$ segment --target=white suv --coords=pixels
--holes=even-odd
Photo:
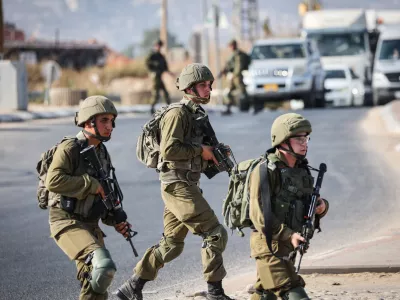
[[[290,39],[268,39],[256,41],[251,52],[251,63],[248,71],[244,71],[244,81],[248,94],[256,110],[263,106],[267,102],[273,102],[294,99],[303,99],[305,108],[319,107],[323,107],[325,103],[324,94],[324,71],[321,64],[319,52],[314,41],[301,38],[292,38]]]

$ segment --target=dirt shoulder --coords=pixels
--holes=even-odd
[[[379,300],[383,299],[387,300],[400,299],[400,272],[394,273],[372,273],[366,272],[364,273],[336,274],[320,274],[316,273],[307,275],[302,275],[307,284],[306,289],[311,299],[338,300]],[[225,280],[224,284],[225,292],[236,300],[247,300],[251,297],[252,289],[252,285],[255,281],[255,273],[248,273]],[[172,299],[182,299],[205,300],[205,290],[197,293],[178,296]]]

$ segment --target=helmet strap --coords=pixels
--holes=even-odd
[[[305,155],[303,155],[295,153],[289,141],[290,140],[287,140],[285,141],[289,148],[289,149],[283,147],[282,145],[278,146],[281,149],[287,152],[291,155],[298,160],[303,161],[306,157],[307,152]]]
[[[198,102],[202,104],[206,104],[210,102],[210,97],[206,98],[200,97],[197,95],[196,96],[191,94],[186,93],[185,92],[184,97],[195,102],[196,103]]]
[[[84,129],[84,133],[92,137],[97,139],[101,142],[106,142],[110,140],[111,136],[109,137],[105,137],[101,136],[95,123],[95,117],[94,117],[90,120],[91,122],[91,126],[95,129],[95,133],[97,134],[93,134]],[[113,126],[114,128],[114,124],[113,122]]]

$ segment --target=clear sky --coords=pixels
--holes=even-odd
[[[84,40],[95,38],[110,45],[113,49],[120,50],[133,43],[141,43],[143,30],[158,27],[160,23],[160,0],[3,0],[4,14],[5,20],[14,23],[26,32],[27,37],[33,36],[44,39],[53,39],[57,28],[60,32],[60,38],[70,40]],[[186,44],[193,31],[202,27],[201,2],[204,0],[168,0],[169,18],[169,30],[178,37],[179,42]],[[262,21],[267,15],[271,21],[272,30],[280,32],[292,28],[297,28],[300,21],[297,12],[297,6],[300,0],[259,0],[259,16]],[[400,0],[321,0],[325,8],[353,8],[400,9]],[[232,10],[232,0],[219,0],[222,9],[230,21]],[[232,28],[221,30],[222,42],[229,39],[233,34]],[[209,7],[213,0],[207,0]]]

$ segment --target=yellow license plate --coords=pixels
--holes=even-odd
[[[278,91],[279,88],[277,84],[266,84],[262,87],[264,87],[264,90],[269,91]]]

